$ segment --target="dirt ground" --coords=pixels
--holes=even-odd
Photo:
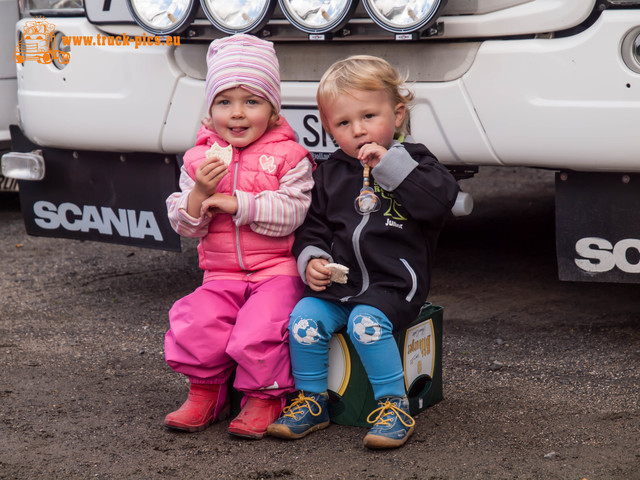
[[[440,240],[430,301],[444,307],[443,372],[444,400],[418,415],[416,432],[403,449],[373,453],[362,446],[363,428],[334,425],[295,443],[278,440],[244,441],[228,435],[227,420],[197,434],[175,434],[162,427],[164,415],[179,406],[186,396],[187,384],[163,362],[163,337],[168,325],[167,312],[173,302],[193,290],[201,280],[193,241],[185,241],[182,254],[94,243],[26,236],[15,197],[0,194],[0,479],[275,479],[559,479],[618,480],[640,479],[640,286],[558,282],[556,272],[554,247],[553,172],[485,168],[476,178],[460,182],[475,197],[476,209],[470,217],[451,219]]]

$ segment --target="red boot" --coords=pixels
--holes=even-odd
[[[217,420],[221,420],[225,418],[229,415],[229,398],[226,385],[212,384],[191,384],[187,400],[179,409],[167,415],[164,422],[165,426],[172,429],[190,432],[194,432],[203,430]]]
[[[255,397],[247,397],[247,401],[241,411],[235,419],[231,421],[228,430],[230,434],[242,437],[256,439],[261,439],[266,433],[268,425],[274,422],[280,415],[282,408],[282,400],[278,398],[263,399]]]

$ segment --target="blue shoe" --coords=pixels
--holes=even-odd
[[[379,407],[370,413],[367,419],[367,423],[373,423],[374,425],[364,439],[364,446],[371,449],[383,449],[396,448],[402,446],[407,440],[413,432],[415,427],[415,421],[409,414],[409,402],[406,396],[402,397],[390,397],[384,398],[378,401]]]
[[[329,397],[327,392],[319,394],[315,393],[307,393],[300,391],[298,397],[288,406],[284,408],[282,417],[277,420],[268,426],[267,433],[272,436],[285,439],[298,439],[303,437],[314,431],[328,427],[330,422],[327,406]]]

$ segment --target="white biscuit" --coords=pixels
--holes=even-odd
[[[210,159],[215,157],[223,161],[226,166],[230,164],[232,157],[233,153],[232,146],[222,147],[215,143],[214,143],[209,150],[206,151],[206,158]]]
[[[335,263],[329,263],[324,266],[331,271],[331,276],[330,280],[337,283],[346,284],[347,282],[347,275],[349,272],[349,268],[343,265]]]

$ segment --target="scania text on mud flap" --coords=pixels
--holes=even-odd
[[[72,237],[164,248],[178,248],[160,219],[166,216],[163,198],[176,188],[180,155],[191,147],[204,112],[205,52],[211,40],[237,32],[250,33],[274,42],[281,64],[283,111],[300,140],[320,161],[337,147],[322,129],[315,105],[316,84],[329,64],[357,52],[381,56],[406,73],[416,97],[411,113],[411,136],[425,145],[459,178],[469,178],[483,166],[517,166],[549,169],[568,176],[569,181],[556,181],[558,269],[561,280],[640,282],[635,240],[640,239],[640,209],[628,209],[628,201],[639,204],[640,140],[636,130],[640,116],[640,0],[418,0],[273,0],[222,2],[210,0],[94,0],[59,2],[24,0],[11,45],[2,48],[7,52],[20,52],[31,21],[45,21],[54,26],[47,51],[68,53],[69,62],[16,61],[19,116],[13,151],[41,150],[48,172],[42,181],[19,180],[21,203],[29,234],[70,237],[65,225],[76,225],[83,218],[96,228],[78,228]],[[36,205],[54,205],[59,219],[61,205],[74,205],[79,209],[65,209],[59,227],[44,229]],[[105,218],[115,218],[130,230],[147,232],[142,239],[119,234],[115,224],[105,227]],[[152,234],[151,220],[142,231],[137,227],[150,211],[164,241]],[[116,38],[140,39],[140,43],[117,44]],[[581,173],[590,176],[588,186],[576,180]],[[574,218],[580,218],[580,228],[569,228]],[[586,245],[589,237],[607,240]],[[89,181],[93,188],[83,188],[78,184]]]

